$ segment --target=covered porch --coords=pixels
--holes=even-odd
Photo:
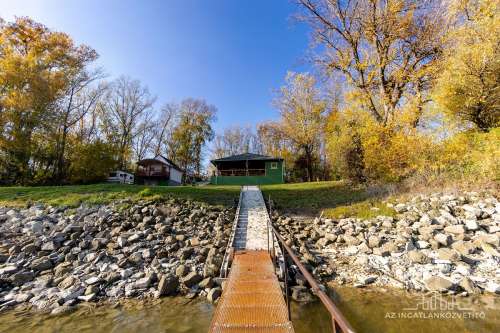
[[[243,161],[230,161],[222,163],[215,163],[216,169],[214,175],[219,176],[265,176],[266,172],[265,165],[265,161],[258,161],[247,160]]]
[[[248,153],[236,155],[221,158],[211,161],[215,168],[212,174],[210,182],[216,185],[248,185],[275,184],[284,182],[283,159],[263,155]]]

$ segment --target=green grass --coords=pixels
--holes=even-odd
[[[134,185],[108,184],[97,184],[93,185],[63,186],[21,187],[0,187],[0,205],[22,206],[31,203],[39,202],[59,206],[64,206],[75,207],[79,205],[83,202],[90,204],[104,204],[119,199],[129,199],[136,200],[144,198],[151,198],[173,196],[181,198],[204,202],[208,204],[228,206],[233,204],[233,200],[238,197],[239,190],[239,186],[212,186],[194,187],[190,186],[168,187],[159,186],[153,187]]]
[[[324,211],[324,216],[329,217],[336,218],[353,217],[357,217],[362,219],[366,219],[373,218],[379,215],[390,216],[396,216],[396,211],[385,204],[379,201],[370,199],[364,201],[350,205],[341,205],[337,207],[333,208],[329,208]]]
[[[289,184],[270,185],[262,186],[263,193],[266,199],[270,196],[280,210],[298,214],[313,215],[318,215],[323,210],[323,216],[331,217],[363,215],[367,216],[371,212],[375,212],[370,210],[373,200],[364,188],[353,186],[341,181],[328,181],[326,182],[320,182]],[[376,215],[382,214],[382,208],[381,211]],[[377,206],[383,206],[379,202]]]
[[[66,186],[22,187],[0,187],[0,205],[19,206],[39,202],[59,206],[78,207],[81,203],[94,204],[103,204],[120,199],[138,200],[172,196],[185,199],[189,199],[213,205],[228,206],[232,205],[239,194],[240,186],[214,186],[210,185],[197,187],[189,186],[169,187],[159,186],[153,187],[133,185],[105,184],[97,184],[95,185]],[[357,188],[350,186],[343,182],[322,182],[268,185],[261,186],[265,199],[271,198],[280,212],[291,214],[318,215],[323,211],[323,215],[328,217],[357,216],[365,218],[382,214],[387,215],[393,215],[393,211],[372,197],[362,188]],[[378,211],[371,209],[373,207],[379,207]]]

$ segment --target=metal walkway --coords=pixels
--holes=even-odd
[[[232,231],[221,269],[221,278],[226,280],[223,288],[223,292],[213,316],[209,333],[293,333],[294,329],[291,323],[288,293],[288,271],[286,266],[287,258],[294,262],[331,315],[333,331],[350,333],[354,332],[348,323],[329,298],[321,289],[314,279],[273,227],[260,189],[256,186],[244,186],[241,191],[240,198]],[[282,277],[284,282],[284,291],[281,287],[278,276]]]
[[[279,282],[277,278],[271,258],[267,251],[253,251],[239,251],[235,253],[234,259],[224,291],[213,317],[210,332],[217,333],[229,332],[234,333],[252,332],[281,333],[294,332],[291,322],[288,318],[288,311]]]
[[[294,332],[291,321],[289,319],[288,309],[269,251],[271,233],[269,229],[269,217],[262,194],[259,188],[255,186],[244,186],[241,191],[231,246],[231,257],[228,262],[232,261],[228,278],[225,283],[224,290],[213,317],[209,332],[216,333],[230,332],[235,333],[244,332],[283,333]]]

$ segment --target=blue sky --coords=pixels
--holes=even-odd
[[[9,21],[16,16],[29,16],[55,30],[67,32],[79,43],[85,43],[96,49],[100,56],[98,63],[113,78],[123,74],[141,80],[158,99],[156,107],[168,101],[179,101],[186,97],[203,98],[218,108],[216,131],[235,124],[252,125],[278,116],[271,104],[274,90],[282,84],[287,71],[307,71],[309,67],[304,60],[307,51],[309,40],[307,27],[291,19],[297,8],[290,0],[135,0],[79,0],[0,0],[0,16]]]

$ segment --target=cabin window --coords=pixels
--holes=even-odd
[[[277,169],[278,167],[278,163],[276,162],[272,162],[271,165],[271,169]]]

